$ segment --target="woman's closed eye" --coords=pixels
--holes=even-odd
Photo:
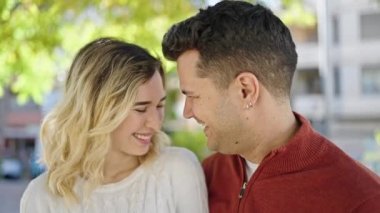
[[[139,108],[133,109],[136,111],[140,113],[145,113],[147,111],[147,107],[143,108]]]
[[[147,111],[148,107],[143,107],[145,108],[135,108],[134,110],[137,112],[141,113],[145,113]],[[160,104],[156,106],[158,108],[156,109],[161,109],[165,107],[165,104]]]

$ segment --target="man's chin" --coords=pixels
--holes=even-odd
[[[214,151],[219,152],[217,144],[209,141],[208,139],[207,141],[207,146],[210,151]]]
[[[217,153],[232,155],[230,154],[235,154],[237,153],[233,150],[229,149],[225,149],[222,147],[218,146],[218,144],[214,143],[209,143],[211,142],[207,141],[207,146],[210,151],[219,152]]]

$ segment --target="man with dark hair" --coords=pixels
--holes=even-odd
[[[165,57],[176,62],[182,91],[186,96],[184,111],[184,117],[193,118],[203,126],[209,148],[218,152],[204,160],[203,165],[208,186],[210,211],[214,213],[253,212],[380,212],[380,178],[347,155],[328,140],[314,130],[307,119],[292,111],[290,103],[290,90],[297,61],[295,46],[288,28],[268,9],[262,6],[238,1],[223,1],[175,25],[165,34],[162,45]]]

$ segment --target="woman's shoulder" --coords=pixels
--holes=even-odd
[[[204,175],[199,161],[193,152],[187,149],[178,147],[167,147],[162,153],[162,159],[165,160],[161,162],[165,169],[164,172],[165,176],[168,177],[169,183],[166,188],[170,191],[175,203],[177,212],[207,212],[207,192]],[[163,177],[159,180],[165,179]]]
[[[47,174],[46,172],[31,180],[23,193],[21,200],[21,209],[25,209],[24,208],[28,209],[34,206],[38,205],[38,203],[47,201],[46,200],[46,199],[49,195],[47,183]]]
[[[191,151],[185,148],[179,147],[175,147],[171,146],[169,147],[165,147],[162,151],[160,155],[160,161],[166,169],[175,172],[175,174],[180,174],[182,170],[182,172],[199,172],[200,167],[200,163],[197,158],[195,154]]]
[[[169,146],[170,147],[166,147],[162,150],[161,157],[162,158],[167,161],[171,161],[175,162],[184,163],[188,162],[199,163],[199,162],[196,156],[193,152],[186,148],[181,147]]]
[[[24,194],[27,193],[29,193],[35,195],[36,193],[39,195],[40,195],[47,192],[47,176],[48,176],[46,172],[44,173],[43,173],[37,177],[31,180],[28,185],[25,191],[24,190]]]

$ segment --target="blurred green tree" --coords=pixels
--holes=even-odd
[[[280,15],[281,18],[287,25],[301,27],[313,27],[315,26],[317,21],[316,18],[316,14],[309,8],[305,7],[304,1],[302,0],[282,0],[283,9]]]
[[[117,37],[146,47],[153,55],[163,58],[161,50],[161,40],[163,35],[172,24],[188,17],[196,12],[198,8],[206,5],[208,0],[81,0],[0,0],[0,98],[6,89],[16,94],[19,102],[24,103],[30,99],[37,103],[41,103],[44,95],[61,82],[74,55],[82,46],[91,40],[102,36]],[[203,159],[208,153],[205,147],[205,138],[202,132],[177,131],[171,134],[174,145],[184,146],[195,152],[199,159]],[[173,85],[169,87],[166,113],[169,120],[177,119],[173,107],[178,97],[178,89]],[[310,13],[303,13],[301,0],[282,0],[284,11],[293,10],[309,17]],[[292,12],[279,14],[290,24],[299,23],[304,26],[304,20],[311,20],[299,17],[291,18]],[[166,71],[174,71],[174,64],[163,59]],[[257,0],[246,0],[253,3]],[[169,79],[174,75],[168,75]]]
[[[41,103],[44,95],[55,85],[56,76],[63,76],[63,71],[68,67],[73,55],[82,46],[90,40],[102,36],[109,36],[122,38],[130,42],[134,42],[148,48],[154,54],[162,58],[160,43],[163,35],[170,25],[196,12],[196,8],[206,4],[206,0],[191,1],[187,0],[147,0],[143,1],[129,0],[59,0],[1,0],[0,8],[0,98],[6,88],[17,94],[19,102],[23,103],[31,98],[34,102]],[[282,0],[285,11],[290,11],[283,14],[284,20],[292,24],[296,23],[305,24],[313,23],[312,14],[304,11],[302,5],[303,0]],[[164,61],[167,70],[173,70],[174,66],[171,62]],[[298,14],[295,18],[290,14]]]
[[[67,0],[63,1],[49,0],[1,0],[0,8],[0,97],[3,93],[5,88],[9,88],[13,93],[17,94],[19,102],[26,102],[29,98],[38,103],[42,103],[43,95],[51,89],[55,83],[56,76],[62,74],[62,69],[67,68],[74,54],[83,45],[96,37],[105,36],[117,37],[146,47],[154,54],[162,58],[160,45],[163,34],[171,24],[186,17],[195,12],[195,7],[190,1],[176,0],[148,0],[144,1],[126,0]],[[167,68],[172,69],[173,65],[168,64]]]

